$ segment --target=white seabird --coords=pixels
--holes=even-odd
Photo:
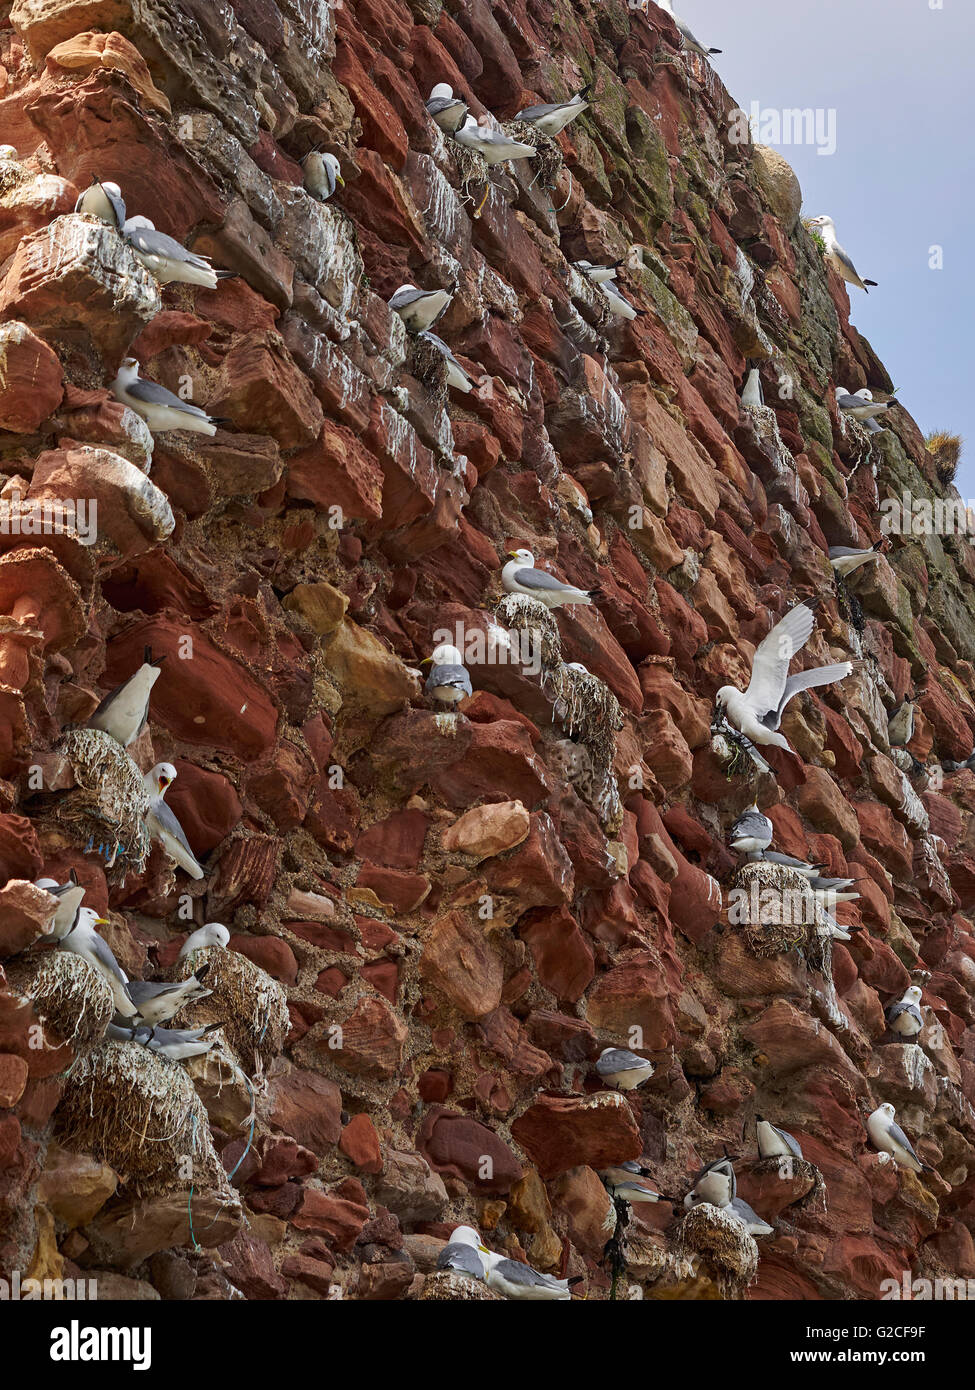
[[[740,398],[742,405],[752,407],[763,407],[765,403],[759,367],[748,361],[746,378]]]
[[[207,1036],[224,1026],[222,1021],[197,1029],[180,1029],[174,1030],[148,1026],[125,1027],[112,1023],[107,1030],[108,1036],[118,1041],[134,1041],[154,1052],[174,1061],[182,1061],[208,1052],[217,1039]]]
[[[787,740],[778,731],[786,705],[800,691],[826,685],[842,679],[853,671],[852,662],[844,662],[788,675],[788,669],[793,656],[804,646],[813,630],[814,616],[809,604],[803,603],[791,609],[771,630],[755,650],[749,687],[744,693],[729,685],[719,688],[716,697],[716,711],[754,744],[769,745],[789,750]]]
[[[123,231],[125,238],[139,259],[161,285],[175,282],[201,286],[208,289],[215,289],[220,280],[236,277],[236,272],[214,269],[209,258],[190,251],[173,238],[158,231],[148,218],[137,216],[125,220]]]
[[[160,841],[169,856],[194,879],[202,879],[204,872],[195,857],[177,817],[164,800],[165,793],[178,774],[173,764],[163,762],[155,765],[149,773],[144,774],[143,780],[150,799],[149,809],[146,815],[146,824],[152,837]]]
[[[153,1026],[167,1022],[185,1007],[213,993],[202,983],[209,970],[209,964],[204,964],[192,975],[186,979],[175,983],[164,982],[128,981],[127,991],[138,1011],[135,1021],[140,1025]]]
[[[800,1146],[791,1134],[775,1126],[760,1115],[756,1115],[756,1128],[758,1153],[760,1158],[791,1157],[802,1159],[803,1155]]]
[[[612,282],[597,282],[609,305],[610,311],[614,316],[630,321],[645,315],[646,311],[637,308],[618,292]]]
[[[536,1271],[529,1266],[491,1251],[482,1244],[479,1249],[486,1267],[486,1282],[489,1287],[503,1294],[506,1299],[518,1301],[567,1301],[572,1298],[568,1280],[561,1280]]]
[[[768,848],[773,837],[774,829],[772,822],[759,810],[757,803],[753,803],[742,814],[731,827],[728,834],[728,840],[732,849],[741,854],[763,854]]]
[[[603,1050],[596,1062],[595,1069],[601,1080],[619,1090],[625,1091],[638,1088],[651,1078],[655,1069],[654,1065],[646,1059],[626,1049],[610,1047]]]
[[[224,421],[187,402],[157,383],[139,377],[139,362],[134,358],[125,358],[121,364],[116,377],[109,387],[117,400],[129,407],[145,421],[153,433],[187,430],[213,436]]]
[[[425,331],[443,314],[453,299],[452,292],[444,290],[429,291],[421,289],[407,282],[395,292],[388,301],[389,307],[397,312],[408,330],[418,333]]]
[[[446,343],[437,335],[428,329],[417,334],[417,336],[431,343],[444,358],[447,366],[446,383],[455,389],[467,394],[476,389],[477,384],[464,368]]]
[[[116,183],[109,181],[102,182],[93,177],[91,185],[79,195],[74,208],[75,213],[93,216],[119,231],[123,230],[126,219],[126,209],[120,186]]]
[[[684,1199],[684,1206],[690,1208],[701,1202],[707,1202],[719,1207],[726,1206],[737,1194],[737,1185],[732,1161],[726,1154],[721,1158],[713,1161],[702,1168],[695,1178],[691,1188]]]
[[[876,287],[877,282],[861,278],[848,254],[838,241],[836,235],[835,223],[829,215],[821,215],[806,221],[806,226],[817,230],[825,246],[825,258],[843,280],[860,288],[868,293],[868,286]]]
[[[481,155],[489,166],[512,160],[531,158],[535,156],[537,152],[533,146],[516,140],[502,131],[480,126],[472,115],[468,115],[464,123],[453,133],[453,137],[459,144]]]
[[[624,264],[625,260],[603,265],[594,265],[587,260],[579,260],[574,263],[575,268],[580,272],[593,284],[600,285],[609,281],[616,279],[619,267]]]
[[[425,693],[444,704],[455,704],[474,693],[469,674],[463,663],[463,656],[457,648],[449,644],[440,644],[434,650],[431,656],[424,659],[420,665],[430,663],[430,670],[424,686]]]
[[[818,875],[823,866],[818,864],[812,864],[784,853],[768,849],[764,851],[753,851],[748,854],[748,858],[752,860],[762,860],[766,862],[789,868],[800,874],[804,877],[811,878]]]
[[[425,108],[439,128],[446,134],[453,135],[469,116],[467,103],[455,95],[451,86],[446,83],[438,83],[432,89]]]
[[[887,412],[890,408],[900,403],[892,396],[887,402],[875,402],[870,388],[862,388],[851,394],[838,385],[836,391],[836,401],[838,409],[869,427],[873,425],[873,432],[877,432],[881,429],[873,417]]]
[[[481,1254],[482,1242],[478,1232],[469,1226],[459,1226],[452,1232],[447,1245],[439,1253],[436,1263],[437,1270],[448,1270],[470,1279],[485,1282],[485,1264]]]
[[[891,1155],[899,1167],[905,1167],[917,1173],[930,1170],[930,1166],[922,1162],[917,1155],[909,1139],[894,1119],[895,1107],[889,1103],[884,1103],[872,1112],[867,1121],[867,1128],[871,1141],[878,1150]]]
[[[216,922],[211,922],[193,931],[185,940],[179,952],[177,959],[185,959],[192,955],[195,951],[213,947],[227,948],[231,934],[223,924]]]
[[[916,722],[915,717],[915,707],[911,699],[905,699],[891,715],[888,721],[888,740],[891,748],[903,748],[909,744],[914,735]]]
[[[117,740],[124,747],[128,747],[138,736],[146,725],[151,691],[160,673],[159,668],[166,656],[154,660],[149,646],[144,648],[144,661],[134,675],[114,689],[102,700],[94,712],[85,723],[84,728],[101,730]]]
[[[665,1195],[648,1186],[648,1174],[637,1162],[629,1160],[599,1171],[599,1176],[611,1197],[625,1201],[630,1204],[653,1203],[664,1201],[676,1204],[676,1199]]]
[[[59,884],[51,878],[41,878],[35,881],[35,886],[42,888],[57,899],[57,908],[49,935],[59,942],[74,924],[85,895],[85,888],[79,883],[73,869],[66,884]]]
[[[346,180],[342,177],[340,162],[333,153],[310,150],[301,161],[303,173],[303,185],[308,192],[319,201],[325,203],[334,193],[337,185],[344,185]]]
[[[834,546],[829,548],[829,561],[834,572],[845,578],[859,568],[879,558],[882,539],[869,549],[860,549],[842,546]]]
[[[515,120],[523,121],[531,124],[543,134],[550,137],[557,136],[565,127],[588,107],[594,84],[590,82],[565,102],[533,105],[516,113]]]
[[[565,583],[547,572],[535,568],[534,556],[529,550],[522,548],[508,553],[511,557],[502,570],[502,582],[505,592],[526,595],[533,598],[550,608],[575,604],[590,605],[601,592],[598,588],[586,591]]]
[[[922,988],[912,985],[905,992],[900,1000],[888,1006],[885,1013],[889,1029],[903,1037],[916,1037],[925,1025],[920,1007]]]
[[[138,1010],[127,991],[128,978],[108,944],[95,929],[98,925],[111,925],[107,920],[100,917],[96,911],[90,908],[80,907],[73,925],[60,941],[58,949],[70,951],[88,962],[103,976],[112,991],[116,1012],[126,1019],[134,1018]]]
[[[684,48],[700,57],[706,57],[722,53],[721,49],[706,47],[697,39],[689,28],[674,12],[671,0],[656,0],[660,7],[666,11],[674,21],[682,36]]]

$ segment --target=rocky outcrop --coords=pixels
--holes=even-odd
[[[886,1277],[971,1274],[975,1132],[975,773],[941,774],[940,760],[968,758],[975,733],[975,560],[966,538],[900,534],[845,589],[833,583],[827,547],[877,542],[885,498],[947,496],[911,417],[898,408],[872,436],[837,416],[832,388],[891,390],[875,350],[851,327],[849,297],[798,220],[799,186],[781,156],[728,138],[734,102],[710,69],[678,53],[678,31],[662,10],[563,0],[254,0],[226,5],[121,0],[14,0],[0,21],[0,128],[17,153],[0,164],[0,1269],[98,1276],[108,1297],[494,1300],[434,1266],[458,1222],[599,1300],[613,1285],[603,1250],[613,1217],[598,1171],[637,1158],[672,1196],[726,1146],[739,1158],[739,1191],[775,1229],[758,1252],[726,1214],[639,1205],[625,1233],[626,1282],[647,1297],[876,1298]],[[221,1046],[185,1066],[104,1041],[107,991],[49,953],[51,901],[31,881],[74,869],[131,976],[182,978],[178,947],[194,927],[219,919],[231,934],[216,993],[186,1013],[188,1023],[227,1022]],[[157,844],[105,848],[67,812],[80,785],[62,738],[139,666],[145,646],[164,657],[145,730],[128,751],[141,771],[168,760],[178,772],[168,799],[205,871],[190,881]],[[858,881],[851,941],[807,950],[771,919],[734,917],[726,827],[756,797],[774,824],[777,847]],[[746,679],[754,646],[797,597],[820,598],[807,664],[853,660],[849,679],[793,701],[766,771],[711,735],[714,691]],[[425,114],[437,81],[502,118],[595,82],[595,99],[544,161],[497,166],[486,184]],[[157,283],[114,229],[72,209],[93,176],[120,183],[129,208],[237,275],[212,290]],[[436,330],[481,384],[468,395],[447,387],[385,302],[404,281],[454,292]],[[221,418],[216,436],[149,431],[107,388],[129,354],[144,374]],[[543,621],[500,603],[500,566],[516,546],[598,598]],[[464,647],[475,694],[445,715],[423,696],[418,663],[446,638]],[[889,1100],[931,1172],[898,1171],[867,1143],[866,1116]],[[656,1069],[639,1092],[607,1091],[593,1065],[606,1046],[636,1048]],[[785,1178],[755,1153],[756,1113],[796,1135],[806,1162]],[[324,206],[303,190],[300,159],[318,146],[339,156],[346,185]],[[617,285],[642,313],[621,321],[572,263],[620,261]],[[925,1026],[910,1042],[886,1032],[883,1006],[919,982]],[[917,710],[909,748],[891,747],[887,717],[907,697]],[[759,361],[767,408],[740,405],[746,360]],[[98,502],[94,545],[67,504]],[[509,660],[512,637],[536,639],[538,664]]]

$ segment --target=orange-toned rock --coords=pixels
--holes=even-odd
[[[105,68],[122,73],[141,98],[143,104],[168,118],[172,113],[171,103],[152,80],[148,66],[138,49],[119,32],[102,33],[89,31],[75,35],[54,46],[47,54],[47,64],[86,74],[98,68]]]
[[[14,321],[0,325],[0,380],[4,383],[0,398],[0,429],[28,434],[56,410],[62,399],[63,390],[61,366],[57,356],[48,345],[35,335],[26,324]]]

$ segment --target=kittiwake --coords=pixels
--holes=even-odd
[[[486,1270],[481,1252],[482,1242],[478,1232],[469,1226],[457,1226],[452,1233],[448,1243],[439,1253],[436,1263],[437,1270],[449,1270],[464,1277],[484,1282]]]
[[[660,7],[666,11],[674,21],[683,39],[683,48],[703,58],[722,53],[719,48],[706,47],[697,39],[689,28],[674,12],[671,0],[656,0]]]
[[[202,983],[210,967],[205,963],[192,975],[186,979],[175,983],[164,982],[128,981],[127,991],[138,1011],[136,1023],[151,1026],[164,1023],[171,1019],[183,1008],[211,994],[211,990]]]
[[[898,1166],[907,1168],[914,1172],[931,1171],[930,1166],[920,1160],[907,1136],[894,1119],[895,1107],[890,1103],[883,1103],[871,1113],[866,1124],[871,1141],[877,1149],[892,1156]]]
[[[595,1069],[601,1080],[619,1090],[625,1091],[638,1088],[653,1076],[655,1069],[654,1065],[646,1059],[626,1049],[609,1047],[603,1050],[596,1062]]]
[[[59,941],[64,937],[74,924],[85,895],[85,889],[78,881],[73,869],[66,883],[60,885],[54,879],[42,878],[35,881],[35,886],[43,889],[57,899],[57,906],[50,934],[52,938]]]
[[[791,1134],[777,1127],[760,1115],[756,1115],[756,1124],[757,1142],[759,1157],[763,1159],[778,1157],[791,1157],[802,1159],[803,1155],[800,1146]]]
[[[489,1287],[503,1294],[506,1299],[520,1301],[567,1301],[572,1299],[568,1281],[535,1271],[531,1267],[491,1251],[482,1244],[479,1248],[486,1267],[486,1282]]]
[[[834,572],[845,578],[859,568],[879,558],[879,552],[882,544],[882,540],[875,543],[873,547],[866,549],[860,549],[842,546],[834,546],[829,548],[829,561]]]
[[[84,728],[100,730],[108,734],[125,747],[129,746],[138,736],[146,725],[151,691],[160,673],[159,668],[166,656],[153,660],[150,646],[145,646],[143,663],[133,676],[110,692],[100,703],[94,712],[85,723]]]
[[[116,183],[108,181],[102,182],[93,177],[91,185],[79,195],[74,208],[75,213],[93,216],[122,232],[126,219],[126,209],[120,186]]]
[[[474,380],[467,372],[445,342],[430,330],[424,330],[416,335],[432,344],[445,360],[447,368],[446,381],[447,385],[466,394],[476,389],[476,384]]]
[[[340,162],[333,153],[310,150],[301,161],[303,172],[303,184],[306,190],[319,201],[325,203],[334,193],[337,185],[344,185],[346,180],[342,177]]]
[[[426,694],[445,704],[456,704],[473,693],[470,677],[463,663],[463,656],[457,648],[449,644],[440,644],[422,664],[430,663],[430,669],[424,688]]]
[[[885,1012],[889,1030],[904,1037],[916,1037],[925,1025],[920,1007],[922,992],[920,987],[912,985],[905,992],[900,1000],[888,1006]]]
[[[741,854],[764,854],[771,843],[774,831],[773,823],[759,809],[756,803],[752,803],[738,818],[728,832],[728,841],[732,849]]]
[[[219,425],[227,422],[217,417],[212,417],[204,410],[183,400],[158,383],[139,377],[139,362],[134,358],[125,358],[121,364],[116,377],[109,387],[117,400],[130,408],[144,420],[152,433],[187,430],[214,436]]]
[[[196,1029],[168,1029],[157,1027],[138,1026],[130,1028],[111,1023],[106,1031],[113,1040],[137,1042],[154,1052],[177,1062],[207,1053],[218,1039],[208,1036],[225,1025],[221,1021]]]
[[[149,809],[146,815],[146,824],[153,838],[159,840],[170,857],[194,879],[202,879],[204,871],[197,861],[175,814],[164,800],[165,792],[178,775],[175,767],[169,763],[159,763],[154,766],[150,772],[145,774],[143,780],[150,799]]]
[[[515,119],[529,123],[546,136],[553,137],[557,135],[573,120],[586,109],[589,104],[594,84],[590,82],[567,100],[563,102],[536,105],[525,108],[516,113]]]
[[[733,1164],[726,1152],[723,1157],[704,1166],[696,1176],[690,1190],[684,1198],[684,1204],[687,1209],[700,1202],[708,1202],[719,1207],[727,1205],[737,1193],[737,1187]]]
[[[195,951],[213,947],[227,948],[231,936],[226,926],[217,922],[211,922],[195,930],[186,938],[179,952],[177,959],[184,959],[190,957]]]
[[[397,312],[408,330],[418,333],[428,329],[445,312],[453,297],[453,293],[446,290],[427,291],[406,282],[388,300],[389,307]]]
[[[80,907],[75,922],[59,943],[59,949],[71,951],[87,961],[103,976],[112,991],[116,1012],[126,1019],[133,1019],[139,1010],[127,992],[128,978],[105,939],[94,929],[100,925],[110,925],[106,919],[100,917],[96,911],[90,908]]]
[[[453,137],[459,144],[481,155],[489,166],[512,160],[531,158],[535,156],[537,152],[534,147],[513,138],[502,131],[480,126],[472,115],[468,115],[464,123],[453,133]]]
[[[524,548],[509,552],[510,558],[502,571],[502,582],[505,592],[526,595],[533,598],[550,608],[568,605],[589,605],[601,594],[598,588],[585,591],[559,580],[548,572],[535,568],[535,561],[532,552]]]
[[[808,220],[805,224],[808,228],[814,228],[819,234],[825,246],[825,258],[843,280],[860,288],[868,293],[868,286],[876,287],[877,282],[861,278],[848,254],[838,241],[836,235],[835,223],[829,215],[821,215]]]
[[[455,95],[451,86],[446,83],[438,83],[432,89],[426,104],[426,109],[440,129],[446,134],[453,135],[469,114],[467,103]]]
[[[192,252],[172,237],[158,231],[148,218],[137,216],[125,220],[124,236],[138,258],[160,284],[184,283],[214,290],[222,279],[236,278],[236,272],[214,269],[208,257]]]

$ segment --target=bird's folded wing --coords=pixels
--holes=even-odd
[[[110,973],[114,975],[124,983],[128,984],[128,977],[122,969],[107,943],[97,932],[92,931],[90,935],[90,948],[91,952],[103,967]]]
[[[785,688],[789,665],[794,655],[807,641],[813,629],[814,619],[812,610],[806,604],[799,604],[788,612],[771,630],[756,649],[749,686],[744,695],[760,719],[778,708]]]
[[[184,401],[166,388],[155,382],[139,378],[129,383],[125,388],[128,395],[144,404],[168,407],[189,414],[206,418],[208,412]]]
[[[211,264],[209,259],[192,252],[168,235],[148,228],[136,228],[129,231],[126,236],[132,246],[140,253],[194,266],[201,269],[211,269]]]
[[[196,857],[186,838],[185,834],[177,818],[165,801],[160,798],[152,804],[151,813],[159,827],[179,843],[195,862]]]
[[[576,586],[561,581],[547,572],[533,568],[520,568],[514,572],[514,581],[525,589],[552,593],[574,590]]]
[[[902,1146],[910,1155],[916,1159],[918,1158],[909,1139],[903,1131],[895,1121],[890,1121],[887,1127],[887,1131],[890,1138],[896,1143]]]
[[[389,306],[395,309],[405,307],[410,304],[423,299],[433,292],[420,289],[414,289],[399,291],[393,295],[389,301]]]
[[[472,687],[469,675],[465,667],[461,665],[438,665],[432,669],[426,683],[425,689],[431,690],[443,687],[453,687],[464,691],[468,694],[472,694]]]
[[[187,982],[183,981],[176,983],[136,981],[130,981],[128,987],[128,993],[133,1002],[137,1005],[169,995],[178,993],[184,989]]]
[[[767,818],[760,814],[750,813],[741,816],[732,826],[731,833],[736,837],[748,835],[748,836],[759,837],[768,833],[769,827]]]
[[[855,279],[859,280],[860,276],[847,252],[835,242],[829,253],[844,266],[843,267],[851,273]]]
[[[646,1060],[625,1049],[612,1049],[598,1059],[597,1069],[600,1073],[605,1074],[637,1068],[646,1065]]]

